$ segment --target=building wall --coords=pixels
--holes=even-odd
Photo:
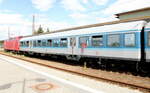
[[[122,19],[120,20],[125,19],[134,18],[139,17],[150,16],[150,10],[144,10],[146,11],[141,11],[137,12],[124,14],[119,16],[119,19]]]

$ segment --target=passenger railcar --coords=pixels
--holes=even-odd
[[[79,61],[79,62],[84,61],[91,61],[92,64],[104,65],[103,60],[107,59],[116,60],[121,60],[134,63],[137,70],[141,70],[142,69],[144,71],[149,70],[150,60],[150,23],[142,20],[140,21],[125,22],[123,23],[112,24],[101,26],[89,27],[81,29],[73,29],[68,31],[60,32],[53,33],[26,37],[19,39],[20,45],[19,51],[24,53],[26,54],[30,54],[34,55],[35,54],[46,55],[65,56],[67,59]],[[7,46],[5,43],[4,46],[6,45]]]
[[[90,28],[74,30],[70,31],[54,33],[45,35],[34,36],[20,39],[20,44],[21,42],[20,50],[35,53],[54,54],[62,55],[66,55],[67,58],[72,59],[76,59],[78,60],[83,57],[87,57],[104,58],[118,59],[133,60],[140,61],[141,59],[141,33],[146,23],[145,21],[137,21],[135,22],[122,23],[116,24],[103,26]]]

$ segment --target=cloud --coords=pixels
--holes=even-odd
[[[150,3],[150,0],[144,0],[146,1],[140,0],[117,0],[117,1],[104,10],[103,13],[108,14],[114,14],[124,12],[133,10],[142,8],[147,7],[149,7]]]
[[[0,5],[3,1],[4,0],[0,0]]]
[[[60,21],[54,22],[56,21],[52,21],[48,22],[37,22],[36,25],[36,31],[38,29],[40,25],[41,25],[45,32],[48,27],[50,31],[52,31],[66,28],[71,27],[72,27],[72,25],[66,22]]]
[[[98,23],[108,22],[113,21],[120,20],[114,16],[109,16],[107,17],[97,17],[96,19]]]
[[[98,5],[104,5],[109,1],[107,0],[93,0],[94,3]]]
[[[92,21],[95,21],[95,15],[91,15],[91,13],[83,13],[75,12],[69,15],[69,18],[70,16],[73,20],[71,21],[73,22],[75,26],[79,26],[83,25],[92,24]]]
[[[80,13],[76,12],[78,13],[73,13],[69,15],[71,18],[78,20],[82,20],[89,19],[91,17],[89,15],[82,13]]]
[[[9,27],[11,37],[17,36],[20,35],[27,35],[31,34],[31,25],[32,23],[26,19],[23,15],[19,14],[11,13],[6,13],[2,12],[4,13],[0,13],[0,21],[1,19],[0,24],[0,34],[1,32],[0,37],[0,39],[3,39],[8,38],[8,29]]]
[[[89,1],[90,0],[82,0],[82,3],[87,4]]]
[[[21,24],[26,22],[28,21],[24,19],[23,16],[24,15],[18,14],[14,14],[4,13],[0,13],[0,21],[1,19],[0,24],[14,24],[12,25],[17,24]]]
[[[67,28],[73,26],[71,24],[64,21],[52,21],[48,15],[42,14],[36,14],[35,17],[36,18],[35,21],[35,27],[36,31],[39,27],[41,25],[46,32],[47,27],[48,28],[51,30],[55,30]]]
[[[19,25],[1,25],[0,28],[0,34],[1,32],[0,36],[0,40],[3,40],[8,38],[9,37],[23,36],[30,35],[32,33],[31,30],[31,26],[27,25],[21,25],[23,24]],[[9,34],[8,36],[8,32],[9,30]]]
[[[46,11],[50,9],[50,7],[51,9],[56,0],[32,0],[33,5],[35,8],[40,10],[41,11]]]
[[[87,9],[84,7],[83,6],[80,2],[80,0],[62,0],[61,4],[62,4],[65,9],[75,11],[85,11]]]

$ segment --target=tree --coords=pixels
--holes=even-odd
[[[40,26],[42,25],[40,25],[36,33],[37,34],[43,33],[44,31],[42,27]]]

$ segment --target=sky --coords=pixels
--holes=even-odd
[[[146,7],[150,7],[150,0],[0,0],[0,40],[3,40],[9,37],[22,36],[31,35],[32,33],[32,22],[33,14],[35,17],[35,29],[37,30],[40,25],[41,25],[46,32],[47,27],[48,29],[49,27],[50,31],[55,30],[73,27],[84,25],[91,24],[106,22],[111,21],[118,20],[115,16],[114,14],[129,11]]]

